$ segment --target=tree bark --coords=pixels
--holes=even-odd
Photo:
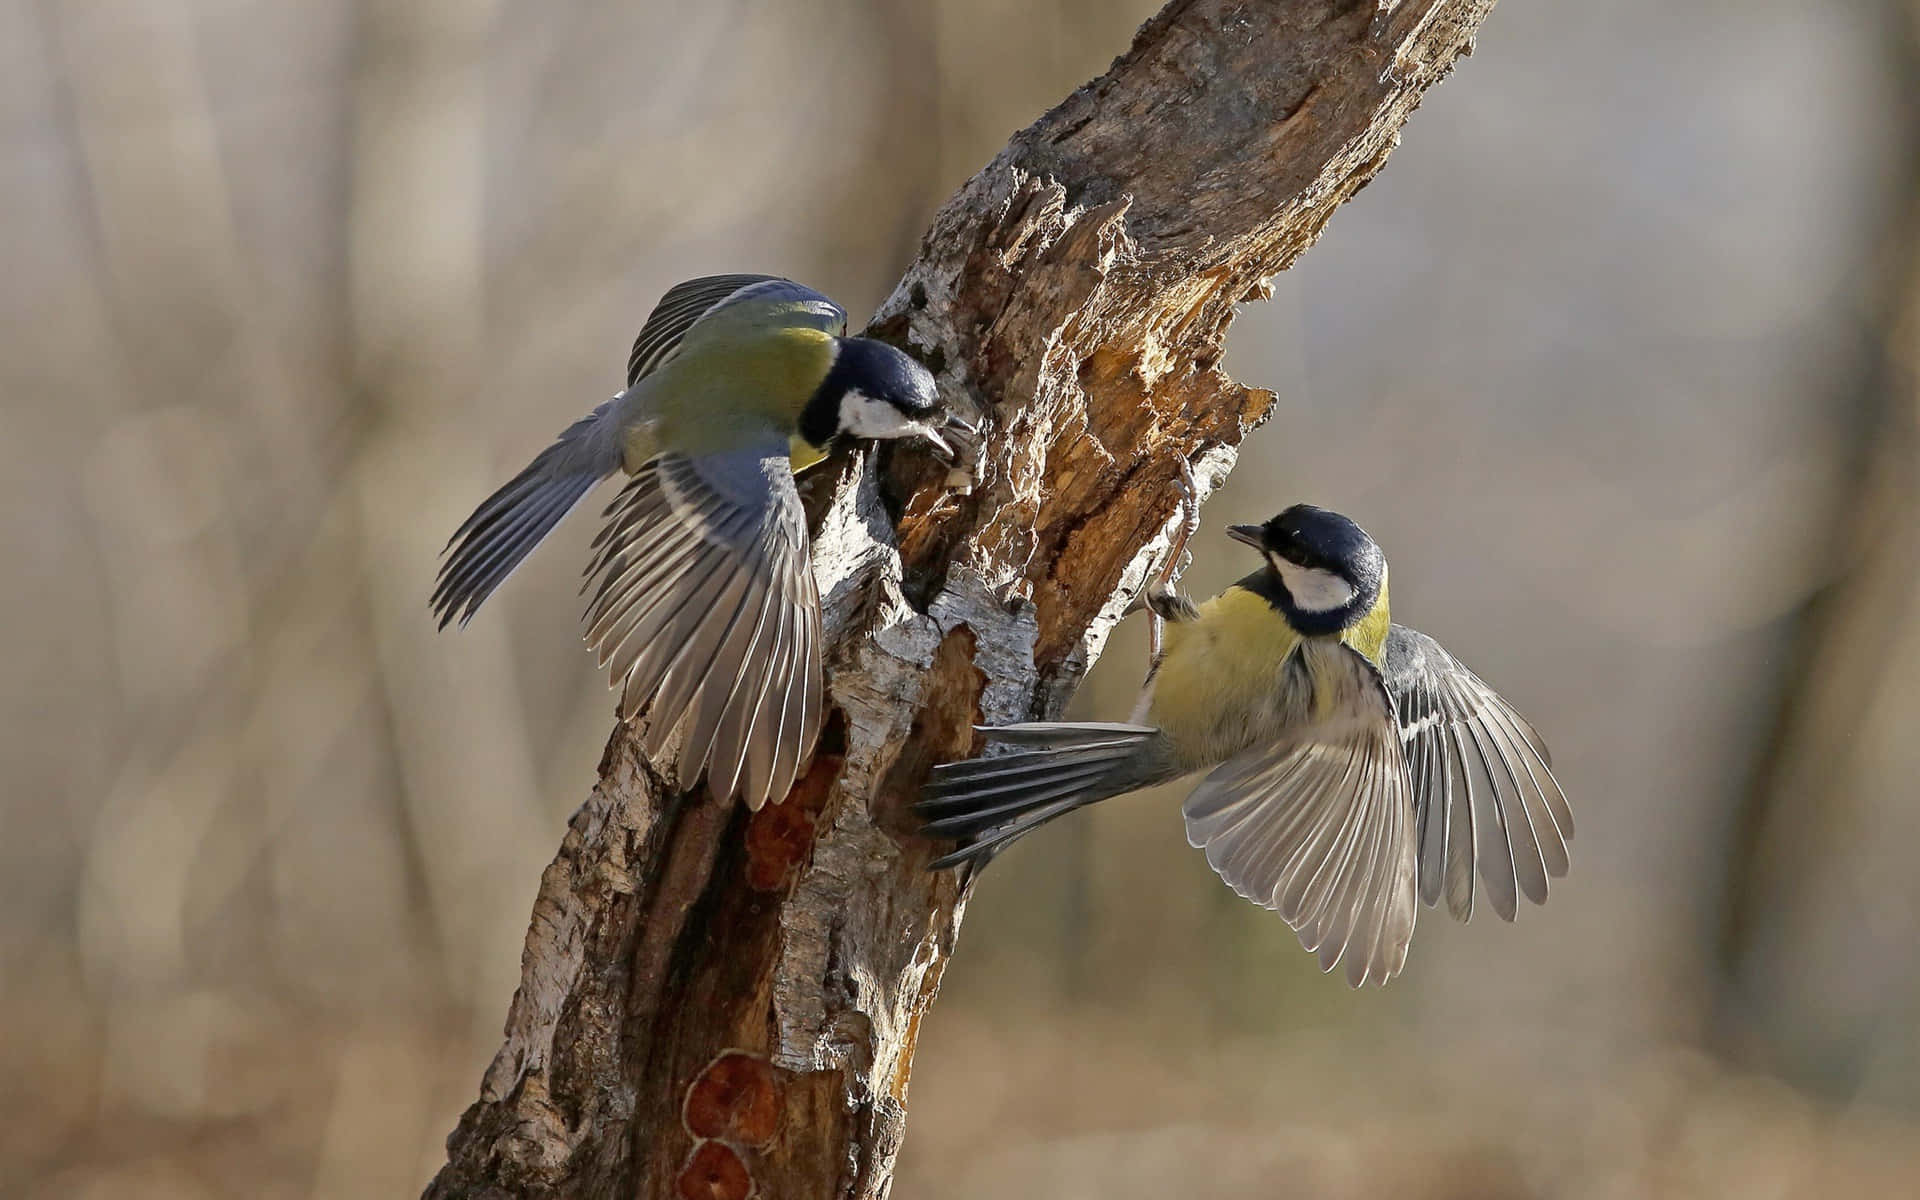
[[[1232,382],[1216,365],[1233,312],[1312,243],[1332,213],[1377,172],[1418,100],[1469,47],[1492,1],[1175,0],[1140,29],[1129,52],[1018,136],[945,205],[871,331],[908,347],[935,369],[945,395],[985,415],[986,435],[970,493],[947,488],[943,469],[915,448],[861,449],[836,458],[811,485],[834,717],[812,769],[785,803],[751,814],[670,789],[624,729],[614,730],[596,786],[543,877],[501,1046],[427,1196],[884,1196],[902,1137],[911,1053],[956,933],[963,895],[955,875],[925,870],[937,848],[917,837],[905,808],[933,763],[969,754],[972,723],[1057,716],[1124,607],[1166,550],[1179,507],[1180,458],[1192,465],[1202,496],[1219,483],[1273,396]]]

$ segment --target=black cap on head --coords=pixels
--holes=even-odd
[[[1269,584],[1275,593],[1268,596],[1303,633],[1318,634],[1337,632],[1369,613],[1377,602],[1386,576],[1384,552],[1360,526],[1341,514],[1309,504],[1295,504],[1260,526],[1232,526],[1231,536],[1260,550],[1268,559]],[[1275,558],[1298,568],[1334,574],[1351,586],[1354,595],[1344,605],[1323,611],[1301,610],[1274,564]]]
[[[1298,565],[1332,571],[1357,584],[1370,573],[1376,580],[1384,568],[1384,556],[1375,542],[1363,529],[1345,515],[1305,503],[1290,506],[1261,527],[1262,547]]]
[[[825,378],[802,414],[799,433],[814,445],[824,445],[843,429],[843,398],[854,393],[887,406],[911,422],[930,422],[937,416],[941,404],[932,374],[925,366],[891,344],[864,337],[839,338],[835,359]],[[879,430],[857,431],[869,436],[880,436]]]
[[[835,363],[823,385],[823,390],[857,391],[888,404],[911,417],[925,420],[937,412],[939,401],[933,376],[925,366],[890,344],[869,338],[855,337],[841,340]]]

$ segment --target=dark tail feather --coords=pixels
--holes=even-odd
[[[604,475],[590,470],[551,475],[544,454],[485,501],[451,538],[431,601],[441,629],[457,617],[463,626],[477,609]]]
[[[1045,748],[1056,747],[1085,748],[1111,740],[1136,745],[1159,731],[1153,727],[1117,722],[1028,722],[1002,726],[976,727],[993,742],[1008,745]],[[997,759],[975,759],[947,765],[941,769],[987,767]]]
[[[1151,727],[1102,723],[1032,723],[980,729],[992,742],[1032,749],[939,766],[914,809],[927,820],[922,831],[931,837],[963,839],[963,846],[933,862],[936,869],[967,863],[977,870],[1013,841],[1053,819],[1075,809],[1177,775],[1168,762],[1160,733]]]

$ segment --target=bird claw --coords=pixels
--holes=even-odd
[[[1183,455],[1176,457],[1178,474],[1174,482],[1179,499],[1178,524],[1171,537],[1167,551],[1142,593],[1142,601],[1149,612],[1149,667],[1147,675],[1149,681],[1160,664],[1164,651],[1164,623],[1169,618],[1180,619],[1193,607],[1173,589],[1173,581],[1181,575],[1191,562],[1188,544],[1198,529],[1200,521],[1198,489],[1190,461]]]

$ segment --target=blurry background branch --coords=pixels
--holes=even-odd
[[[1018,136],[944,206],[874,327],[930,361],[949,396],[990,411],[990,438],[973,492],[949,494],[937,463],[896,449],[844,456],[823,486],[816,541],[827,627],[839,646],[828,676],[839,728],[792,797],[755,815],[664,792],[627,731],[615,731],[596,788],[543,879],[502,1046],[428,1195],[885,1196],[903,1134],[913,1047],[958,927],[955,878],[926,871],[931,854],[904,810],[932,762],[969,753],[973,721],[1057,716],[1130,596],[1165,548],[1181,458],[1217,485],[1273,396],[1238,386],[1217,367],[1234,309],[1311,244],[1333,212],[1377,172],[1418,100],[1465,50],[1492,0],[1409,0],[1391,8],[1306,0],[1252,7],[1216,0],[1176,0],[1143,27],[1125,57]]]
[[[1851,432],[1850,485],[1836,496],[1828,585],[1809,596],[1787,633],[1793,653],[1765,749],[1732,823],[1727,886],[1718,933],[1722,973],[1710,1036],[1728,1054],[1837,1095],[1917,1102],[1920,1094],[1908,1065],[1920,1060],[1920,1041],[1903,1031],[1920,1004],[1920,966],[1909,949],[1920,942],[1920,911],[1884,900],[1910,885],[1920,833],[1920,747],[1911,715],[1920,698],[1920,90],[1909,90],[1889,112],[1902,139],[1889,160],[1901,174],[1878,234],[1858,329],[1861,347],[1855,366],[1833,380],[1834,410]],[[1890,0],[1875,13],[1895,75],[1920,77],[1920,0]]]

